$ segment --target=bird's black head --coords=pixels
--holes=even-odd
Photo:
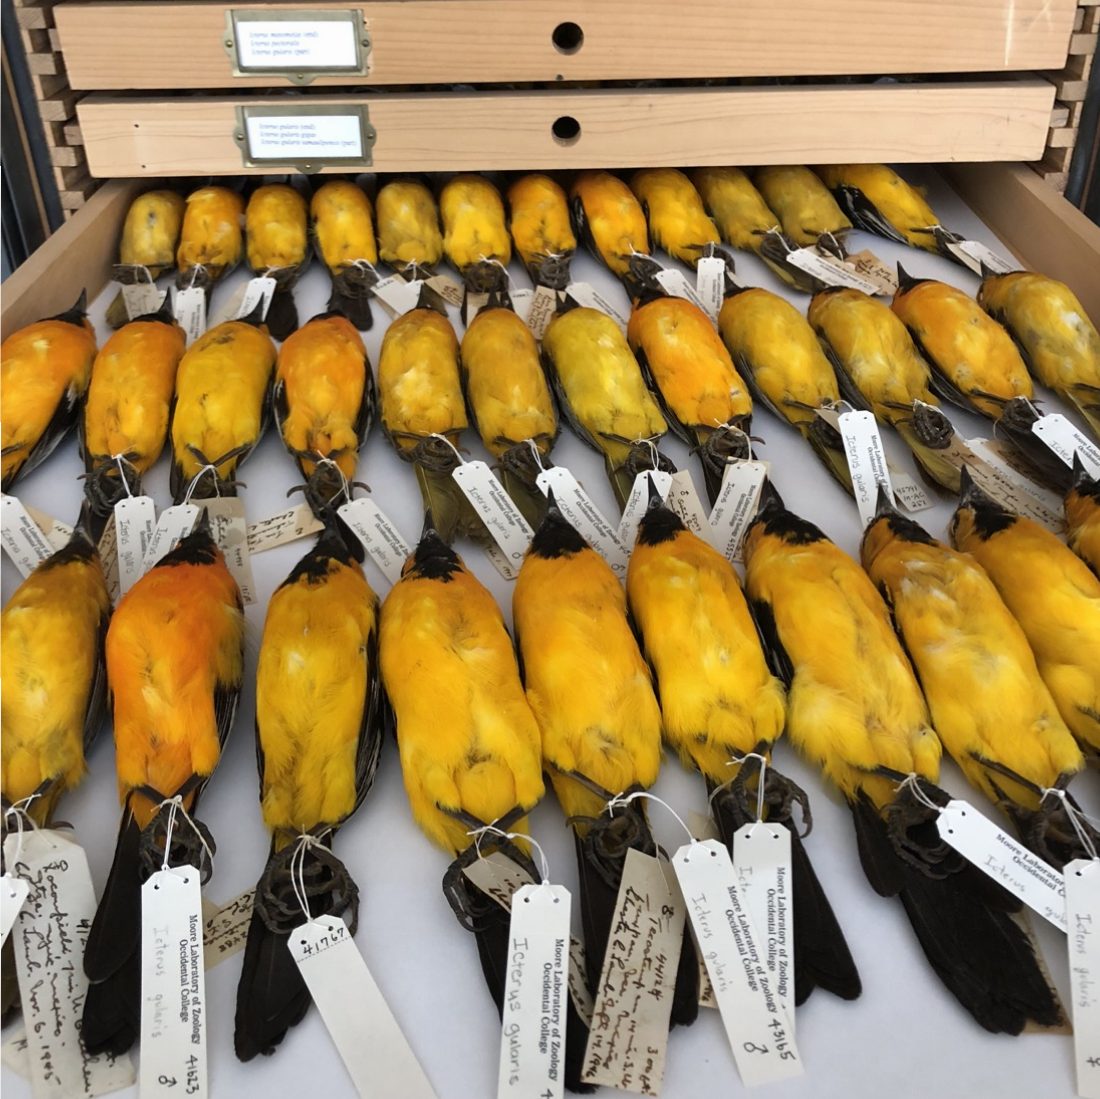
[[[588,544],[576,529],[571,525],[558,508],[551,491],[548,495],[548,508],[544,518],[532,540],[529,551],[534,556],[549,559],[572,555],[588,548]]]
[[[433,518],[430,511],[425,513],[425,519],[421,537],[411,556],[404,566],[403,576],[415,575],[420,578],[448,582],[454,574],[461,571],[463,567],[461,560],[453,548],[444,541],[435,528]]]
[[[897,265],[898,293],[903,294],[908,292],[921,283],[933,280],[921,277],[915,277],[909,274],[902,266],[899,261]]]
[[[56,320],[82,327],[87,315],[87,289],[81,291],[79,298],[70,308],[61,313],[49,318],[51,320]]]
[[[961,488],[959,504],[950,522],[949,531],[957,546],[967,526],[983,541],[1012,526],[1018,519],[1017,515],[1004,507],[985,492],[974,481],[968,469],[964,464],[961,474],[960,484]]]
[[[670,540],[686,528],[680,517],[665,504],[651,477],[649,480],[649,499],[647,509],[639,524],[637,534],[637,545],[657,545]]]
[[[177,547],[158,561],[155,567],[172,567],[185,564],[196,565],[211,565],[217,560],[219,550],[213,536],[208,511],[203,508],[192,532],[183,539]]]
[[[761,525],[767,534],[772,534],[793,545],[803,545],[828,540],[822,531],[815,525],[786,509],[781,497],[769,479],[765,479],[763,485],[756,515],[749,529]]]
[[[1078,454],[1074,452],[1072,470],[1073,480],[1072,489],[1080,497],[1090,499],[1100,504],[1100,477],[1093,477]]]
[[[298,562],[282,586],[293,584],[305,576],[311,584],[321,582],[329,572],[329,565],[332,560],[348,566],[364,560],[363,546],[333,510],[325,515],[326,524],[313,546]]]

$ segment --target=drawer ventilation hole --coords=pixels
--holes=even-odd
[[[568,146],[575,144],[579,140],[581,133],[581,126],[577,119],[568,115],[559,116],[552,124],[551,131],[554,139],[559,145]]]
[[[576,54],[583,44],[584,36],[582,28],[575,22],[564,22],[557,25],[552,32],[552,41],[556,49],[563,54]]]

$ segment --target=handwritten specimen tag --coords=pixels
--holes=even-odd
[[[514,577],[533,536],[534,532],[484,460],[463,461],[453,470],[452,477],[483,521],[494,541],[512,567]]]
[[[243,501],[237,497],[216,497],[204,501],[215,541],[224,554],[227,566],[240,588],[243,601],[246,605],[256,603],[255,587],[248,545],[248,536]]]
[[[587,965],[585,949],[583,943],[575,937],[571,937],[570,944],[568,976],[568,986],[573,1005],[585,1025],[590,1027],[594,1006],[594,1002],[586,981]]]
[[[146,495],[125,497],[114,506],[119,572],[120,593],[124,595],[145,572],[145,555],[156,525],[156,511],[153,499]]]
[[[720,256],[703,257],[698,261],[696,269],[696,294],[700,305],[712,320],[716,320],[721,309],[724,299],[726,263]]]
[[[120,593],[119,569],[117,547],[117,531],[113,511],[105,526],[97,547],[101,562],[108,591],[112,604],[117,603]]]
[[[154,566],[163,557],[176,548],[181,541],[191,533],[200,514],[200,508],[192,504],[181,504],[171,506],[162,511],[152,532],[146,549],[144,567],[146,571]]]
[[[386,307],[391,316],[399,316],[415,308],[419,302],[422,280],[416,279],[407,282],[402,276],[395,274],[379,280],[372,289],[373,295]]]
[[[254,554],[286,544],[319,532],[325,525],[316,518],[308,504],[302,503],[262,520],[249,524],[247,537],[249,553]]]
[[[697,492],[691,472],[686,469],[673,474],[671,487],[667,499],[668,506],[677,513],[688,529],[712,545],[717,541],[716,532],[709,522],[708,514]]]
[[[266,319],[277,285],[276,279],[269,276],[261,276],[253,278],[246,283],[242,302],[236,314],[237,320],[246,317],[262,302],[261,319]]]
[[[663,1078],[670,1017],[685,920],[684,909],[674,884],[667,881],[661,860],[632,849],[627,853],[607,948],[596,993],[582,1077],[587,1082],[600,1083],[651,1096],[658,1096]]]
[[[608,522],[569,470],[560,465],[538,473],[536,483],[545,496],[553,491],[556,505],[570,524],[603,556],[618,577],[625,577],[628,553],[618,536],[617,529]]]
[[[197,868],[187,865],[154,872],[142,886],[140,1067],[139,1086],[142,1099],[154,1096],[195,1095],[203,1098],[207,1093],[206,1002],[200,879]]]
[[[1065,890],[1073,1024],[1078,1095],[1088,1099],[1100,1099],[1100,860],[1073,860],[1065,868]]]
[[[684,299],[695,305],[699,308],[703,308],[703,303],[696,291],[682,271],[672,268],[665,268],[656,273],[655,279],[668,295]]]
[[[28,1067],[35,1099],[62,1099],[97,1096],[132,1084],[135,1075],[129,1056],[87,1055],[79,1036],[88,985],[82,964],[85,946],[96,909],[96,899],[85,853],[79,845],[57,830],[39,829],[24,833],[19,860],[14,860],[19,837],[9,835],[4,852],[13,873],[30,885],[29,894],[11,932],[27,1039]]]
[[[497,1096],[518,1099],[560,1099],[564,1091],[564,1050],[566,1027],[566,1003],[570,932],[570,893],[562,886],[544,884],[522,886],[513,897],[509,935],[509,952],[502,1017],[502,1033]]]
[[[863,526],[867,526],[874,516],[877,509],[877,497],[879,484],[883,486],[892,499],[893,495],[884,447],[873,413],[865,411],[842,412],[838,418],[838,428],[842,436],[847,460],[851,475],[853,491]]]
[[[252,915],[255,890],[250,889],[218,909],[205,919],[203,937],[204,966],[208,970],[244,949]]]
[[[360,498],[341,505],[337,510],[391,584],[395,584],[400,580],[402,567],[412,551],[394,524],[370,498]]]
[[[1067,931],[1064,875],[1027,849],[964,800],[952,799],[941,811],[936,823],[941,838],[986,874],[1062,931]]]
[[[580,306],[599,310],[612,318],[625,331],[627,326],[625,318],[600,294],[587,282],[573,282],[566,288],[566,293]]]
[[[759,934],[758,941],[771,982],[789,1022],[791,1035],[795,1033],[793,908],[790,834],[785,827],[764,822],[743,825],[734,835],[732,859],[735,874],[742,891],[750,920]]]
[[[287,944],[334,1043],[360,1095],[400,1096],[404,1099],[435,1099],[435,1092],[416,1059],[343,921],[333,916],[322,916],[293,931]]]
[[[980,242],[971,240],[963,240],[946,244],[949,251],[976,274],[981,274],[983,264],[996,274],[1005,274],[1022,269],[1019,263],[1008,261]]]
[[[528,324],[529,313],[534,297],[534,290],[529,288],[520,288],[509,291],[513,310],[524,323]]]
[[[54,550],[21,501],[16,496],[4,495],[0,504],[0,539],[5,550],[24,578],[29,576],[40,562],[51,556]]]
[[[25,1027],[21,1023],[11,1028],[11,1034],[0,1047],[0,1064],[26,1079],[30,1078],[30,1069],[27,1048],[28,1044]]]
[[[24,504],[27,513],[39,528],[54,551],[61,549],[69,542],[73,533],[73,527],[28,504]]]
[[[618,538],[628,551],[632,550],[636,539],[638,527],[649,505],[649,484],[653,484],[663,500],[667,500],[672,484],[672,474],[659,470],[642,471],[636,476],[631,493],[624,508],[618,531]]]
[[[887,459],[887,468],[894,493],[898,502],[904,510],[912,514],[933,508],[934,504],[932,500],[917,482],[907,471],[900,469]]]
[[[881,259],[867,249],[860,252],[848,255],[846,265],[850,266],[861,276],[876,285],[876,293],[882,295],[893,295],[898,289],[896,273],[886,266]]]
[[[427,281],[427,285],[438,294],[446,303],[456,307],[461,307],[464,294],[464,286],[449,276],[444,274],[431,276]]]
[[[754,460],[736,460],[725,465],[721,487],[708,521],[714,533],[716,548],[731,561],[742,561],[741,545],[745,534],[754,517],[762,488],[769,468],[768,463]]]
[[[122,285],[121,291],[128,318],[131,322],[138,317],[154,314],[160,309],[165,299],[167,291],[159,291],[153,281],[145,281],[128,285]]]
[[[767,970],[760,947],[761,938],[753,926],[729,854],[719,841],[704,840],[681,847],[671,860],[682,890],[699,947],[706,963],[729,1042],[743,1082],[747,1087],[800,1075],[804,1071],[789,1022]]]
[[[556,312],[559,300],[559,296],[556,291],[544,286],[537,286],[524,319],[536,339],[541,341],[549,324]]]
[[[965,440],[956,435],[943,454],[960,465],[966,464],[976,485],[1005,507],[1034,520],[1053,531],[1061,531],[1065,525],[1060,499],[1032,480],[1012,468],[1004,459],[993,441],[980,438]]]
[[[177,322],[184,330],[188,345],[200,337],[206,329],[206,294],[202,288],[193,287],[186,289],[176,289],[173,304],[173,311]]]
[[[5,873],[0,879],[0,944],[6,942],[13,925],[19,913],[29,894],[30,887],[27,881],[10,873]]]
[[[857,273],[853,268],[831,256],[824,255],[814,247],[803,247],[790,252],[786,257],[786,261],[808,273],[827,285],[847,287],[872,295],[879,293],[879,287],[875,282]]]
[[[1032,426],[1032,432],[1069,467],[1072,467],[1075,453],[1081,461],[1089,475],[1093,477],[1100,477],[1100,448],[1063,415],[1058,413],[1041,416]]]

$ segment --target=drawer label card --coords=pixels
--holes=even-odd
[[[368,75],[370,43],[361,11],[357,9],[305,10],[230,9],[226,13],[225,44],[235,76],[282,75],[299,84],[309,83],[318,75]]]
[[[241,105],[236,108],[237,122],[234,133],[246,167],[290,165],[310,173],[326,167],[366,167],[372,164],[372,150],[376,135],[369,122],[368,108],[365,104],[343,103],[311,103],[307,100],[278,104]]]

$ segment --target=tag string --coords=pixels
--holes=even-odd
[[[1065,790],[1053,787],[1048,787],[1043,789],[1041,793],[1040,802],[1044,801],[1048,796],[1058,797],[1062,800],[1064,810],[1082,845],[1091,860],[1099,860],[1100,856],[1088,832],[1082,824],[1082,820],[1092,823],[1088,815],[1074,806]]]
[[[910,773],[894,788],[896,793],[900,793],[906,789],[910,789],[914,797],[919,803],[932,810],[938,815],[943,812],[943,807],[937,804],[929,798],[919,786],[919,776],[915,771]]]
[[[633,445],[643,444],[647,446],[650,452],[652,470],[659,471],[659,453],[654,438],[650,437],[646,438],[636,438]]]
[[[472,837],[474,841],[475,850],[479,859],[483,857],[480,848],[481,841],[488,833],[508,840],[526,840],[535,848],[539,855],[542,881],[542,885],[550,885],[549,864],[544,850],[537,840],[527,834],[502,830],[494,822],[467,832],[466,835]]]
[[[169,859],[172,835],[175,829],[177,815],[181,816],[198,838],[212,866],[214,854],[201,831],[184,808],[182,802],[182,796],[177,794],[175,797],[163,800],[157,807],[157,813],[166,806],[170,807],[166,827],[164,855],[162,862],[162,871],[170,870]]]
[[[330,504],[342,495],[345,500],[350,501],[352,497],[351,487],[345,475],[337,462],[329,456],[322,455],[318,451],[318,457],[315,462],[316,467],[327,466],[332,467],[338,475],[341,483],[341,489],[330,497],[328,503]]]
[[[299,903],[308,922],[312,923],[314,919],[308,905],[308,896],[304,876],[304,871],[306,852],[315,847],[323,847],[320,839],[309,833],[300,833],[295,849],[291,856],[290,863],[291,884],[296,898]]]
[[[496,257],[480,254],[479,261],[500,267],[504,273],[509,286],[511,286],[511,276],[506,265]]]
[[[361,270],[367,269],[381,281],[381,277],[373,264],[369,261],[365,259],[356,259],[351,261],[351,265]]]
[[[205,265],[201,263],[196,263],[191,269],[191,274],[189,286],[186,289],[190,289],[194,288],[196,280],[198,277],[200,272],[205,273]]]
[[[125,469],[125,465],[132,465],[123,453],[111,455],[111,459],[117,464],[122,485],[126,492],[128,498],[133,498],[133,493],[129,485]]]
[[[695,845],[698,841],[679,814],[664,800],[646,791],[635,791],[627,795],[620,794],[613,797],[608,801],[606,807],[612,816],[616,805],[626,805],[637,799],[646,799],[661,805],[675,818],[687,834],[691,844]]]
[[[24,830],[24,821],[33,830],[37,830],[37,825],[29,814],[29,807],[33,800],[41,796],[37,791],[7,807],[4,812],[5,819],[13,818],[16,826],[16,844],[15,851],[11,860],[11,866],[18,865],[22,853]]]
[[[220,498],[220,489],[217,472],[217,467],[211,464],[206,464],[201,467],[191,480],[185,493],[182,504],[188,504],[201,478],[208,473],[213,475],[216,497]]]
[[[428,437],[438,439],[445,443],[454,453],[460,464],[465,464],[465,460],[457,448],[444,434],[432,432]]]
[[[539,470],[543,473],[547,472],[546,468],[543,464],[541,454],[537,445],[533,439],[529,438],[523,441],[531,448],[535,462]]]

